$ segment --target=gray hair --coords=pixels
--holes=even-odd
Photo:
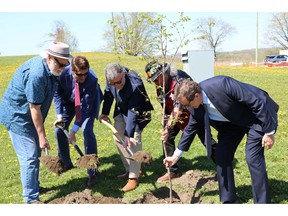
[[[115,62],[111,63],[106,66],[106,77],[108,81],[111,80],[115,79],[115,78],[118,74],[123,72],[123,67],[119,64]]]

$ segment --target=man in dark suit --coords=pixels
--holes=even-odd
[[[139,175],[141,167],[141,163],[127,159],[130,155],[127,153],[126,148],[130,149],[133,153],[142,150],[142,132],[145,127],[151,120],[151,112],[153,108],[148,96],[144,85],[140,77],[136,72],[131,70],[116,63],[111,63],[106,66],[106,88],[104,92],[104,99],[102,113],[98,120],[110,120],[108,116],[114,99],[116,102],[113,116],[114,120],[114,125],[118,132],[123,139],[119,140],[114,136],[115,143],[119,152],[121,159],[126,171],[127,172],[119,177],[129,177],[127,184],[122,189],[122,191],[127,192],[135,189],[139,183]]]
[[[182,105],[193,108],[189,109],[190,113],[190,118],[177,147],[172,157],[168,157],[163,161],[167,166],[171,166],[178,161],[184,151],[188,151],[189,148],[199,127],[204,125],[205,109],[209,117],[210,125],[218,131],[218,144],[216,150],[216,158],[217,172],[220,196],[220,201],[224,203],[233,203],[237,200],[232,163],[236,149],[246,133],[247,137],[246,146],[246,158],[252,181],[252,188],[254,203],[271,203],[270,199],[264,152],[264,147],[270,149],[274,143],[274,135],[278,126],[277,113],[279,107],[270,97],[268,93],[254,86],[236,80],[227,76],[217,76],[198,83],[191,81],[185,81],[177,87],[175,95]]]
[[[76,133],[81,127],[83,132],[85,151],[86,154],[97,154],[97,141],[93,129],[95,120],[98,116],[101,102],[103,98],[103,94],[98,83],[98,78],[90,67],[88,60],[82,56],[78,56],[72,59],[71,66],[66,67],[62,74],[60,76],[58,85],[54,97],[54,102],[56,110],[57,118],[53,125],[64,124],[64,128],[68,130],[69,126],[75,115],[77,116],[77,107],[75,107],[75,98],[77,98],[76,87],[74,86],[79,86],[79,105],[80,119],[75,118],[75,121],[70,131],[69,135],[70,140],[69,141],[62,130],[58,128],[55,129],[55,133],[58,146],[58,153],[63,163],[66,171],[74,166],[73,165],[70,156],[69,143],[76,142]],[[89,178],[86,186],[91,187],[96,183],[98,173],[94,170],[88,170]]]

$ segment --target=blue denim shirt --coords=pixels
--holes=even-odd
[[[57,77],[52,75],[45,60],[39,56],[37,56],[27,61],[18,68],[8,86],[0,104],[0,122],[9,130],[19,135],[33,137],[38,137],[35,127],[33,123],[29,107],[29,103],[41,105],[41,111],[44,121],[48,113],[53,97],[56,87]]]

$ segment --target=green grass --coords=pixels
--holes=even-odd
[[[124,171],[117,151],[113,143],[111,132],[96,120],[94,129],[97,137],[98,145],[98,151],[101,162],[100,166],[101,180],[92,190],[94,196],[107,196],[119,198],[125,198],[128,202],[137,199],[147,193],[163,186],[163,184],[155,183],[156,179],[166,171],[162,163],[162,151],[160,137],[161,123],[161,109],[156,99],[154,86],[145,83],[149,95],[154,106],[153,119],[143,133],[143,149],[151,153],[154,159],[152,165],[143,165],[143,170],[148,174],[141,179],[141,184],[136,190],[123,194],[120,190],[126,182],[115,177]],[[288,90],[286,82],[288,78],[288,68],[280,68],[216,67],[214,75],[228,75],[240,80],[257,86],[268,91],[280,106],[279,115],[279,127],[276,136],[276,143],[272,150],[266,151],[266,161],[273,203],[288,203],[288,174],[287,170],[288,160],[287,140],[288,124],[288,102],[286,94]],[[6,129],[1,123],[0,128],[0,170],[1,179],[0,184],[0,203],[6,204],[11,203],[23,203],[18,161]],[[41,195],[41,199],[46,202],[50,201],[76,191],[84,191],[87,178],[86,170],[77,168],[65,173],[59,177],[52,174],[45,168],[41,166],[40,175],[41,186],[54,189],[54,193]],[[97,74],[102,90],[105,88],[105,64],[115,61],[137,71],[145,81],[145,75],[144,68],[146,63],[136,57],[120,56],[108,53],[80,53],[89,59],[91,67]],[[235,157],[235,179],[239,198],[241,203],[253,203],[252,199],[250,175],[245,160],[244,139],[238,148]],[[205,150],[197,137],[190,149],[179,162],[181,168],[183,172],[191,169],[211,175],[215,173],[213,164],[205,157]],[[0,57],[0,98],[1,98],[10,80],[18,66],[32,56],[16,56],[14,57]],[[53,104],[45,122],[46,132],[52,148],[49,153],[56,156],[57,152],[54,134],[53,122],[55,115]],[[200,189],[202,195],[203,203],[219,203],[218,188],[216,182],[211,191]],[[76,162],[78,156],[76,151],[71,147],[72,160]],[[83,150],[83,137],[78,133],[78,144]],[[175,65],[182,69],[182,65],[180,61]]]

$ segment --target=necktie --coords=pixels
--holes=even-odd
[[[208,112],[205,106],[203,106],[204,108],[205,113],[204,116],[205,132],[205,139],[204,143],[206,147],[207,155],[208,158],[211,158],[212,151],[211,136],[211,132],[210,128]]]
[[[75,108],[76,118],[76,122],[80,122],[82,119],[81,109],[80,102],[80,96],[79,85],[74,78],[74,82],[75,98]]]

